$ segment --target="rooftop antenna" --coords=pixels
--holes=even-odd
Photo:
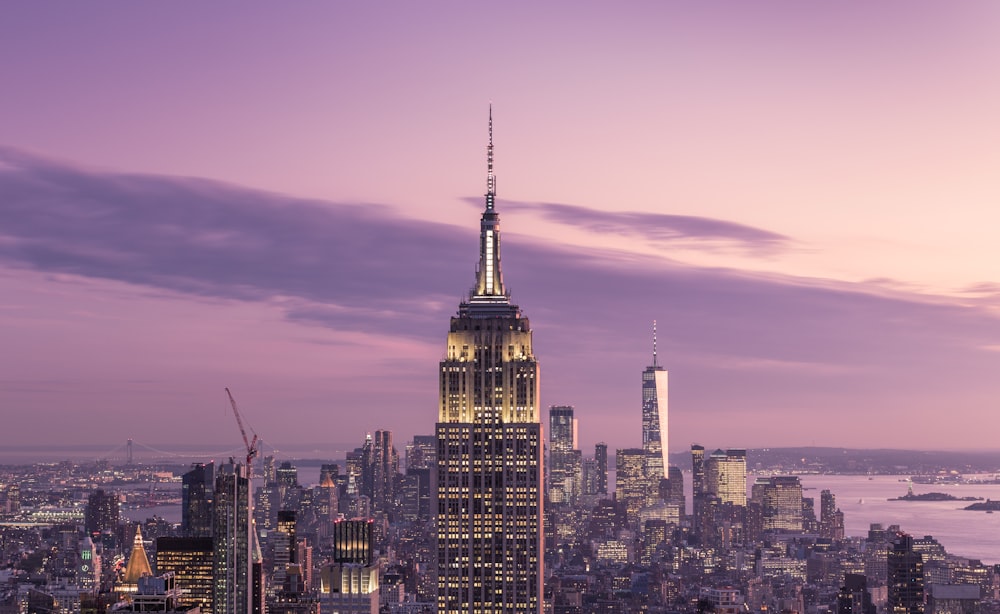
[[[653,323],[653,367],[657,366],[657,348],[656,325],[656,321],[654,318]]]
[[[487,159],[488,167],[486,203],[488,209],[492,210],[494,206],[494,202],[496,193],[496,180],[493,171],[493,162],[494,158],[493,149],[493,133],[492,110],[492,103],[489,104],[489,139],[487,151]]]

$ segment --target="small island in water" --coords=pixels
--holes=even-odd
[[[918,494],[908,492],[907,494],[899,497],[887,499],[890,501],[983,501],[982,497],[967,496],[965,497],[958,497],[946,493],[934,492]],[[976,505],[980,505],[991,504],[990,500],[985,503],[978,503],[963,509],[971,509]]]
[[[1000,509],[1000,501],[995,501],[987,499],[984,502],[972,504],[962,509],[973,511],[984,511],[991,513]]]

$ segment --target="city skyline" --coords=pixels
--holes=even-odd
[[[517,303],[530,306],[537,354],[544,356],[543,404],[575,406],[581,450],[605,440],[612,450],[640,446],[642,402],[635,376],[648,362],[648,326],[659,322],[660,362],[671,371],[670,449],[683,450],[693,442],[735,448],[794,445],[944,449],[996,449],[991,437],[1000,343],[996,241],[1000,84],[991,78],[1000,50],[994,34],[1000,7],[983,1],[953,6],[901,2],[822,7],[772,1],[752,8],[738,4],[508,7],[244,7],[236,17],[225,7],[124,6],[103,13],[90,6],[11,5],[0,8],[0,51],[12,61],[0,131],[0,334],[5,341],[0,401],[6,419],[0,446],[109,442],[240,444],[222,389],[232,386],[256,432],[268,443],[359,441],[367,431],[391,430],[399,441],[431,432],[443,333],[469,275],[480,198],[482,119],[491,98],[496,117],[507,272]]]

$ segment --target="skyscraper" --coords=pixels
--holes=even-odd
[[[731,503],[738,506],[745,506],[747,485],[746,476],[746,451],[742,449],[731,449],[724,451],[720,449],[713,452],[704,462],[705,493],[711,496],[716,497],[723,503]]]
[[[898,532],[892,541],[887,556],[887,577],[888,601],[886,611],[895,614],[924,614],[924,591],[923,558],[921,554],[914,550],[914,540],[909,534]]]
[[[576,493],[572,469],[573,459],[572,453],[576,448],[577,427],[573,406],[552,406],[549,411],[549,443],[548,486],[549,502],[557,504],[570,503]]]
[[[248,614],[252,611],[251,597],[251,553],[252,547],[250,505],[250,482],[246,465],[230,463],[220,466],[216,476],[216,484],[214,496],[213,523],[214,554],[213,559],[213,614]]]
[[[210,462],[206,464],[200,463],[193,464],[191,470],[182,475],[182,532],[185,537],[211,537],[212,531],[211,496],[214,489],[214,463]]]
[[[653,363],[642,372],[642,434],[643,450],[646,455],[646,476],[651,486],[657,488],[660,480],[667,478],[668,458],[668,372],[657,364],[656,337],[656,321],[653,325]]]
[[[379,612],[379,562],[374,558],[373,521],[360,520],[340,520],[334,524],[332,563],[323,566],[320,578],[320,591],[321,611],[337,612],[341,614],[371,614]]]
[[[399,476],[398,459],[398,454],[392,442],[392,432],[385,430],[377,430],[373,439],[369,436],[363,449],[362,466],[362,485],[361,492],[370,498],[373,509],[379,511],[390,511],[395,498],[395,491]]]
[[[766,531],[798,532],[803,530],[803,506],[802,487],[798,476],[772,476],[758,478],[752,488],[753,500],[761,506],[762,521],[762,529]]]
[[[532,333],[528,320],[510,300],[501,273],[499,217],[495,209],[496,181],[493,172],[492,117],[490,113],[487,155],[487,190],[481,224],[479,264],[474,287],[450,322],[445,358],[440,364],[440,404],[436,433],[439,454],[436,478],[437,572],[437,603],[439,612],[541,612],[543,557],[542,448],[539,402],[538,365],[532,351]]]
[[[111,492],[107,492],[102,489],[97,489],[89,496],[85,511],[85,527],[87,534],[92,535],[104,532],[114,532],[118,527],[120,514],[118,494]]]
[[[156,541],[156,574],[174,573],[177,587],[183,590],[187,601],[198,606],[203,614],[212,614],[212,599],[213,577],[212,572],[213,550],[213,540],[209,537],[159,537]]]
[[[595,493],[607,494],[608,463],[607,444],[603,442],[598,442],[595,446],[596,484]]]

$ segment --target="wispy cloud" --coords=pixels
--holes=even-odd
[[[1000,346],[1000,320],[985,309],[878,287],[683,266],[660,259],[539,242],[507,235],[503,263],[508,284],[535,324],[537,349],[545,364],[547,402],[585,402],[595,411],[617,411],[633,395],[637,371],[648,359],[649,322],[660,321],[660,360],[680,377],[671,405],[708,413],[739,408],[798,411],[843,411],[858,418],[895,392],[914,403],[940,402],[958,393],[981,391],[1000,364],[1000,353],[986,350]],[[401,217],[387,206],[305,200],[196,179],[100,173],[0,149],[0,261],[10,267],[99,278],[202,297],[258,301],[280,306],[288,319],[344,330],[363,331],[442,344],[448,318],[472,282],[477,250],[475,218],[461,228]],[[750,245],[782,247],[791,240],[774,233],[717,220],[672,216],[603,213],[568,205],[542,205],[545,215],[587,228],[655,237],[715,238]],[[532,205],[506,203],[501,215],[520,215]],[[905,415],[903,405],[885,409],[887,422]],[[423,373],[426,365],[398,366],[401,377],[407,368]]]
[[[597,234],[614,234],[626,237],[643,239],[654,244],[684,241],[697,241],[701,249],[730,249],[758,255],[769,254],[788,248],[792,241],[786,236],[766,230],[719,219],[696,216],[627,211],[621,212],[603,211],[576,205],[551,203],[528,203],[503,201],[504,210],[534,213],[559,224],[575,227]]]

